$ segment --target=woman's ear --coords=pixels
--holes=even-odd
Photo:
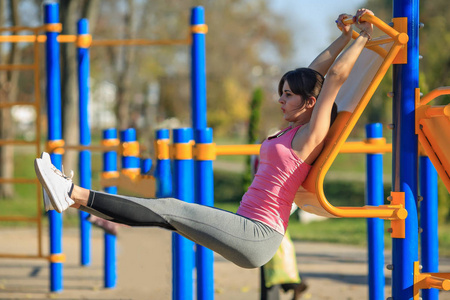
[[[316,102],[316,98],[314,97],[309,97],[306,102],[306,108],[313,108],[315,106]]]

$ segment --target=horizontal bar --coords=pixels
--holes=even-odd
[[[22,146],[31,145],[35,145],[40,143],[37,141],[31,141],[13,140],[0,140],[0,146],[7,145],[24,145]]]
[[[93,40],[91,45],[94,46],[111,46],[134,45],[148,46],[157,45],[187,45],[191,44],[191,41],[189,37],[188,39],[178,40],[150,40],[144,39],[122,40]]]
[[[133,45],[187,45],[191,44],[191,40],[189,36],[189,38],[178,40],[158,40],[142,39],[102,40],[93,40],[91,46],[110,46]],[[33,43],[37,41],[39,43],[44,43],[47,39],[46,35],[11,35],[7,36],[0,36],[0,42],[8,42],[13,43],[24,42]],[[60,43],[73,43],[77,41],[79,37],[76,35],[58,35],[57,40]]]
[[[365,142],[347,142],[345,143],[344,143],[339,152],[340,153],[363,153],[368,154],[383,153],[387,153],[392,152],[392,145],[390,144],[383,143],[377,144],[373,144]]]
[[[435,117],[448,116],[446,117],[450,116],[450,104],[449,104],[445,106],[429,106],[425,112],[426,116],[430,118]]]
[[[0,65],[0,70],[32,70],[36,68],[37,66],[33,64],[13,64],[11,65]]]
[[[39,183],[38,179],[36,178],[0,178],[0,183],[6,184],[4,183],[15,184],[24,184]]]
[[[261,146],[260,144],[250,144],[248,145],[216,145],[216,155],[259,155],[259,151]]]
[[[0,258],[7,258],[24,259],[43,259],[48,260],[51,258],[48,256],[30,255],[24,254],[16,254],[0,253]]]
[[[392,145],[385,143],[372,143],[364,141],[360,142],[345,142],[340,150],[340,153],[367,153],[371,154],[376,153],[387,153],[392,152]],[[247,145],[216,145],[216,156],[225,155],[258,155],[260,148],[261,144],[251,144]]]
[[[425,279],[425,285],[430,288],[434,288],[446,291],[449,291],[450,289],[450,280],[448,279],[438,277],[434,276],[427,276]]]
[[[38,217],[33,217],[15,216],[0,216],[0,221],[11,221],[20,222],[18,221],[27,222],[38,223],[40,218]]]
[[[6,102],[8,103],[1,102],[0,104],[0,108],[6,108],[16,106],[38,106],[38,104],[34,102]]]
[[[91,146],[83,145],[64,145],[66,146],[54,148],[57,149],[61,148],[67,150],[81,151],[85,150],[98,151],[118,151],[122,148],[119,146],[109,146],[97,145],[99,146],[93,145],[95,146],[89,145]]]

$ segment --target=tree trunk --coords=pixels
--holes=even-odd
[[[77,145],[79,140],[78,119],[78,108],[77,69],[76,46],[72,43],[60,43],[61,57],[61,101],[62,117],[63,137],[66,145]],[[76,34],[76,14],[78,6],[78,1],[70,0],[60,2],[60,21],[62,24],[62,30],[61,34]],[[67,170],[75,170],[78,154],[73,151],[65,151],[63,164]]]
[[[117,89],[116,115],[118,122],[118,126],[120,130],[126,129],[131,125],[130,110],[130,106],[132,95],[131,91],[132,85],[132,79],[131,79],[133,64],[135,60],[136,52],[136,47],[132,46],[123,46],[123,67],[117,78],[117,83],[116,81]],[[135,31],[133,27],[134,13],[134,6],[132,0],[128,0],[128,7],[129,9],[124,19],[125,37],[127,39],[131,39],[135,37]]]

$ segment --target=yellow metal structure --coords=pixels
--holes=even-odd
[[[8,70],[12,71],[33,70],[34,96],[34,102],[14,102],[10,99],[0,99],[0,109],[6,109],[21,105],[32,106],[36,112],[35,131],[35,141],[11,140],[0,140],[0,146],[34,146],[36,157],[40,156],[41,150],[40,138],[41,134],[41,118],[40,114],[41,102],[40,79],[40,72],[39,45],[37,41],[37,36],[44,28],[44,26],[35,28],[31,27],[13,27],[0,29],[0,32],[15,32],[28,31],[33,33],[34,40],[33,49],[33,63],[28,65],[0,65],[0,70]],[[36,178],[31,179],[19,178],[0,178],[0,183],[17,184],[32,184],[36,185],[36,214],[34,217],[16,216],[0,216],[0,221],[18,221],[34,223],[37,225],[37,254],[32,254],[0,253],[0,257],[5,258],[39,258],[50,259],[49,256],[44,256],[42,248],[42,200],[41,190],[39,182]]]
[[[339,93],[336,101],[341,110],[338,115],[327,136],[323,150],[315,162],[307,178],[297,194],[295,201],[299,207],[311,213],[331,217],[372,218],[376,217],[389,220],[405,220],[407,213],[402,203],[398,203],[390,205],[383,205],[379,207],[336,207],[328,202],[323,189],[325,176],[335,158],[344,145],[346,140],[387,71],[408,40],[407,34],[396,30],[374,16],[363,15],[363,20],[371,22],[390,37],[382,39],[391,43],[382,46],[387,54],[380,57],[380,51],[376,51],[377,54],[373,54],[374,47],[381,47],[378,43],[376,45],[368,43],[369,49],[365,49],[356,63],[349,77]],[[362,92],[358,88],[365,86]],[[371,75],[366,79],[360,77]],[[399,229],[399,224],[394,226]],[[360,80],[365,80],[363,84]],[[340,99],[346,97],[350,99]]]
[[[416,300],[422,299],[420,297],[420,289],[427,289],[434,288],[445,291],[450,291],[450,273],[420,273],[420,266],[419,262],[414,262],[414,284],[413,299]]]
[[[447,189],[450,193],[450,104],[439,106],[432,106],[427,104],[441,95],[450,95],[450,87],[441,87],[432,91],[420,99],[420,93],[418,89],[416,91],[416,133],[418,135],[418,139],[426,154],[430,159]]]

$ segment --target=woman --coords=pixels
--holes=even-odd
[[[53,166],[47,153],[35,160],[36,173],[47,195],[43,198],[46,209],[56,209],[59,213],[71,206],[112,221],[133,226],[157,226],[174,231],[185,237],[218,253],[239,266],[246,268],[255,268],[264,265],[274,254],[282,241],[288,222],[289,214],[295,193],[308,174],[310,167],[322,149],[324,139],[330,126],[330,115],[337,94],[372,33],[372,25],[358,20],[365,13],[374,14],[369,10],[361,9],[355,15],[356,27],[360,29],[360,36],[336,59],[350,40],[352,31],[351,26],[344,25],[343,20],[349,16],[345,14],[339,16],[337,22],[342,31],[341,35],[306,68],[298,69],[288,72],[281,78],[279,86],[279,101],[284,117],[292,125],[268,139],[261,145],[260,166],[252,184],[243,197],[241,204],[236,214],[210,207],[187,203],[173,198],[145,199],[107,194],[82,188],[73,184],[71,180]]]

